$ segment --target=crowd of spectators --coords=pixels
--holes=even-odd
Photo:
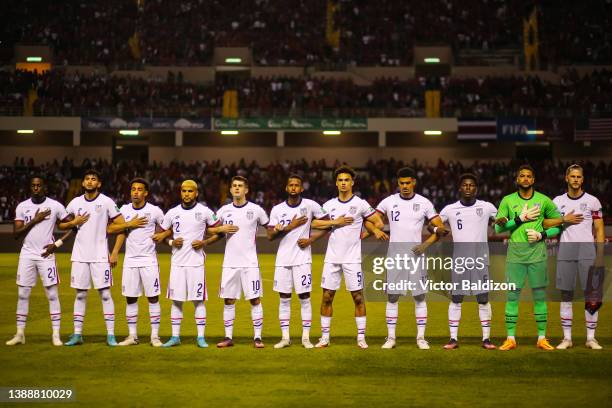
[[[137,78],[96,73],[67,73],[62,70],[53,70],[40,75],[19,71],[14,73],[0,72],[0,100],[5,101],[4,107],[20,114],[23,101],[31,89],[36,89],[38,97],[34,104],[34,115],[124,116],[160,116],[205,117],[220,116],[224,92],[229,89],[237,90],[240,116],[301,116],[326,117],[391,116],[414,117],[424,116],[425,91],[432,88],[431,82],[422,77],[406,80],[394,78],[380,78],[365,86],[357,85],[349,79],[336,79],[309,77],[255,77],[231,83],[221,79],[209,84],[185,82],[181,73],[168,73],[166,77]],[[557,81],[544,80],[537,76],[488,77],[465,78],[441,77],[433,88],[441,90],[441,110],[443,116],[542,116],[553,115],[565,117],[585,116],[612,112],[612,71],[602,69],[580,76],[574,69],[563,73]]]
[[[285,199],[284,189],[288,174],[297,173],[304,179],[304,196],[322,203],[338,194],[331,173],[341,162],[328,163],[324,160],[310,162],[306,160],[274,162],[267,165],[242,161],[230,164],[213,161],[154,163],[150,165],[125,162],[113,165],[103,160],[87,160],[79,164],[66,160],[36,165],[32,159],[17,158],[13,166],[0,166],[0,221],[11,222],[16,204],[29,196],[29,178],[33,173],[46,175],[49,196],[65,203],[68,198],[70,181],[80,178],[85,169],[96,168],[102,173],[102,191],[120,204],[129,203],[129,181],[136,176],[145,177],[150,183],[150,201],[159,206],[165,211],[179,203],[179,187],[182,179],[193,178],[200,184],[199,200],[215,210],[232,199],[228,194],[230,178],[235,175],[242,175],[248,178],[250,187],[249,199],[270,211],[271,207]],[[465,172],[473,172],[479,177],[479,197],[498,205],[504,195],[515,190],[515,171],[521,163],[517,161],[503,162],[476,161],[468,165],[455,161],[439,161],[432,165],[419,162],[415,160],[408,162],[392,159],[370,161],[362,168],[357,169],[355,192],[373,205],[396,191],[396,170],[407,165],[416,170],[418,180],[417,191],[432,201],[439,212],[444,205],[457,200],[457,182],[459,175]],[[607,215],[612,209],[612,186],[609,176],[612,172],[612,161],[581,163],[585,170],[585,190],[599,198]],[[536,170],[536,189],[552,197],[564,192],[566,188],[564,177],[568,162],[546,160],[531,163]]]
[[[431,0],[425,3],[400,0],[380,0],[375,2],[359,0],[238,0],[228,3],[218,0],[110,0],[95,2],[82,0],[58,1],[23,0],[5,5],[0,31],[6,41],[1,47],[6,51],[16,43],[47,44],[53,46],[56,63],[73,65],[88,64],[119,65],[133,64],[172,65],[207,65],[211,63],[215,46],[248,46],[253,49],[255,63],[261,65],[311,65],[321,63],[352,63],[362,65],[410,65],[413,61],[412,51],[415,44],[448,44],[455,50],[481,50],[485,52],[508,48],[522,49],[523,18],[538,4],[540,47],[542,58],[547,64],[580,63],[612,63],[612,38],[610,34],[612,2],[608,0],[585,2],[543,0]],[[339,31],[339,44],[327,40],[330,29]],[[333,4],[335,12],[328,13],[328,4]],[[9,54],[2,52],[0,58],[6,59]]]

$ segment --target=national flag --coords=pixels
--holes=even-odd
[[[484,119],[480,120],[476,119],[458,119],[458,127],[457,140],[496,140],[497,136],[497,121],[494,119]]]
[[[592,118],[588,119],[576,119],[576,127],[574,137],[575,140],[605,140],[612,139],[612,118]]]

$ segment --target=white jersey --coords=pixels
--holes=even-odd
[[[75,239],[71,259],[74,262],[108,262],[109,255],[106,229],[108,225],[109,221],[121,215],[118,208],[111,198],[101,193],[97,197],[92,200],[87,200],[84,195],[76,197],[67,205],[67,213],[77,215],[89,214],[89,220],[79,227]]]
[[[180,249],[175,247],[172,248],[171,264],[177,266],[191,266],[195,267],[204,265],[205,259],[205,254],[202,248],[197,250],[193,249],[191,243],[197,240],[204,240],[207,226],[214,226],[219,223],[213,211],[200,203],[196,203],[192,208],[184,208],[181,204],[169,210],[165,215],[162,222],[161,227],[165,230],[172,228],[174,240],[182,238],[184,243]]]
[[[403,198],[398,192],[386,198],[380,202],[376,209],[379,212],[387,216],[390,228],[390,242],[421,243],[422,239],[422,230],[426,221],[429,221],[438,215],[431,201],[419,194],[415,193],[411,199]]]
[[[445,206],[440,213],[442,221],[449,224],[451,228],[453,241],[456,242],[466,242],[471,243],[488,241],[488,229],[489,221],[495,218],[497,211],[496,207],[488,201],[476,200],[474,204],[467,206],[458,201],[452,204]]]
[[[143,207],[138,209],[134,208],[132,204],[126,204],[121,207],[120,211],[126,222],[138,217],[146,217],[148,221],[143,227],[131,229],[127,234],[125,243],[126,247],[125,251],[124,266],[129,267],[154,266],[158,264],[156,249],[156,245],[152,238],[156,230],[156,225],[161,227],[164,217],[163,211],[158,207],[150,203],[146,203]]]
[[[65,219],[68,215],[63,205],[53,199],[46,197],[42,203],[36,204],[29,199],[19,203],[16,209],[16,215],[15,220],[22,221],[26,224],[33,219],[37,211],[43,212],[48,209],[52,212],[44,220],[32,227],[25,237],[19,258],[32,260],[55,259],[54,253],[46,258],[42,258],[42,254],[45,246],[54,242],[53,232],[57,221]]]
[[[286,227],[294,217],[298,218],[305,215],[307,222],[283,236],[279,244],[275,264],[277,267],[284,266],[292,266],[312,263],[311,246],[301,249],[297,243],[299,239],[307,239],[310,235],[310,227],[313,218],[323,218],[328,215],[323,208],[313,200],[302,198],[298,204],[294,206],[289,205],[287,200],[273,207],[270,214],[270,221],[269,228],[274,228],[278,223]]]
[[[334,220],[342,216],[352,217],[354,220],[352,224],[340,227],[334,227],[330,236],[324,261],[326,263],[342,264],[347,263],[361,263],[361,234],[364,218],[368,218],[375,213],[375,210],[370,206],[368,202],[355,195],[348,200],[343,202],[337,197],[326,202],[323,206],[324,210],[329,214],[330,219]]]
[[[231,203],[221,207],[217,213],[218,217],[223,224],[230,224],[240,227],[238,232],[231,234],[226,234],[226,243],[223,263],[222,267],[259,267],[256,248],[256,234],[259,225],[266,226],[269,220],[265,210],[258,205],[248,201],[241,206],[237,206]]]
[[[595,197],[585,192],[579,198],[571,198],[566,194],[555,197],[553,201],[562,216],[566,215],[572,211],[576,214],[582,214],[584,218],[580,224],[572,225],[563,228],[560,238],[560,247],[557,259],[567,260],[588,259],[594,259],[596,251],[594,246],[593,225],[593,220],[603,218],[601,202]]]

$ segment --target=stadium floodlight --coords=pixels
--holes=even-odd
[[[124,129],[119,131],[119,134],[126,136],[138,136],[139,134],[139,130],[130,130]]]
[[[442,131],[438,130],[425,130],[424,133],[426,135],[442,135]]]
[[[220,132],[222,133],[220,134],[225,135],[238,135],[239,133],[239,131],[237,130],[224,130]]]
[[[230,64],[240,64],[242,61],[242,59],[238,57],[227,57],[229,58],[225,58],[225,63]]]
[[[542,130],[528,130],[527,133],[529,135],[543,135],[544,133],[544,131]]]
[[[341,135],[341,131],[337,130],[324,130],[323,133],[323,135]]]
[[[34,56],[28,56],[26,59],[27,62],[42,62],[42,57]]]
[[[34,130],[30,129],[21,129],[16,131],[18,132],[16,133],[21,134],[33,134],[34,132]]]
[[[424,58],[424,62],[428,64],[435,64],[440,63],[440,58],[436,57],[426,57],[428,58]]]

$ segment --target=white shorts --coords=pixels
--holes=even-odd
[[[171,265],[171,268],[167,292],[167,298],[178,301],[190,301],[199,300],[203,301],[207,300],[207,291],[205,279],[205,270],[204,265],[195,267],[191,266],[185,266]]]
[[[557,260],[556,279],[556,288],[560,290],[569,291],[573,291],[576,289],[577,281],[577,276],[579,276],[582,290],[586,289],[590,267],[594,265],[594,260],[585,260],[575,261]]]
[[[55,259],[32,260],[19,257],[16,282],[18,286],[30,287],[34,287],[37,281],[37,277],[40,276],[43,286],[46,287],[59,284],[59,275],[57,269]]]
[[[347,290],[353,292],[353,291],[362,290],[364,286],[364,277],[361,266],[361,263],[345,263],[341,264],[329,263],[324,263],[321,281],[321,287],[330,290],[337,290],[341,287],[342,274],[344,274],[345,286]]]
[[[312,289],[312,273],[311,264],[301,264],[303,265],[283,266],[277,266],[275,269],[273,290],[282,293],[292,293],[294,286],[296,294],[310,293]]]
[[[409,281],[410,287],[415,288],[410,291],[412,296],[418,296],[428,292],[427,288],[423,288],[421,283],[425,283],[428,278],[427,270],[419,264],[414,271],[405,270],[405,269],[400,270],[393,268],[387,269],[387,283],[402,284],[406,286]],[[386,293],[390,295],[399,295],[403,296],[407,295],[408,290],[404,289],[397,289],[387,289]]]
[[[226,299],[240,299],[242,291],[244,294],[245,301],[263,296],[263,287],[259,267],[223,267],[219,293],[219,297]]]
[[[138,297],[142,295],[143,289],[146,297],[154,297],[160,295],[160,275],[158,265],[145,266],[139,267],[126,267],[124,264],[122,276],[122,295],[128,297]]]
[[[94,289],[102,289],[111,287],[113,282],[112,271],[109,262],[80,262],[72,261],[71,280],[71,287],[76,289],[87,290],[91,288],[91,284],[92,280]]]
[[[486,293],[488,293],[488,290],[473,290],[468,289],[466,290],[462,289],[463,281],[467,281],[471,284],[479,284],[480,288],[489,278],[488,265],[484,265],[483,269],[477,269],[477,268],[466,270],[462,273],[455,272],[453,269],[452,274],[452,282],[458,285],[458,289],[450,291],[452,295],[476,295]]]

